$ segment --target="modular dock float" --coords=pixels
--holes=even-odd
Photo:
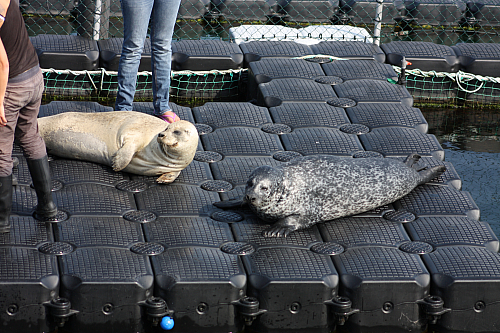
[[[37,200],[24,157],[17,146],[14,153],[21,163],[14,170],[19,185],[15,186],[11,233],[0,234],[0,333],[91,332],[500,332],[500,243],[487,222],[480,221],[480,212],[469,192],[461,191],[462,181],[434,135],[427,134],[428,124],[418,108],[413,107],[413,98],[404,86],[387,82],[398,77],[386,62],[406,48],[396,44],[386,48],[361,42],[324,42],[312,45],[276,41],[276,48],[265,42],[241,43],[232,53],[221,52],[220,41],[212,53],[193,63],[213,65],[218,59],[231,68],[249,65],[248,85],[253,102],[212,102],[193,108],[172,105],[181,119],[194,122],[201,137],[195,159],[171,185],[155,184],[155,178],[112,171],[109,167],[83,161],[52,158],[53,194],[60,211],[55,221],[47,224],[31,217]],[[402,159],[411,152],[423,155],[420,164],[446,164],[447,171],[437,179],[418,187],[398,202],[362,214],[316,225],[285,238],[265,238],[261,234],[266,225],[247,209],[219,210],[212,203],[241,196],[250,171],[261,165],[278,165],[301,155],[331,154],[348,158],[371,157]],[[40,118],[65,111],[105,112],[113,110],[93,102],[52,102],[41,107]],[[423,62],[459,68],[460,58],[434,56],[432,44],[415,44]],[[210,50],[210,41],[203,48],[174,48],[174,59],[183,59],[175,65],[181,67],[202,54],[175,56],[176,50]],[[314,55],[329,54],[353,60],[324,61]],[[152,103],[136,103],[134,110],[152,113]],[[344,54],[333,54],[327,51],[340,47]],[[300,60],[292,58],[308,55],[313,57]],[[107,50],[106,63],[113,63]]]

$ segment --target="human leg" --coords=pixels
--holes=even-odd
[[[18,111],[12,111],[12,109],[8,107],[9,101],[8,97],[9,93],[7,91],[4,106],[5,104],[5,116],[7,119],[7,124],[4,126],[0,126],[0,177],[4,177],[9,176],[12,172],[13,165],[12,152],[14,140],[14,136],[18,115]]]
[[[44,87],[43,76],[40,69],[37,74],[26,80],[13,84],[7,89],[11,91],[10,98],[13,104],[16,101],[20,101],[18,111],[17,123],[15,129],[15,137],[17,142],[23,150],[24,156],[28,159],[39,159],[46,155],[46,148],[45,143],[39,133],[37,118],[41,102],[42,95]]]
[[[4,101],[5,116],[7,120],[7,124],[4,126],[0,126],[0,233],[10,232],[10,217],[12,206],[12,195],[13,191],[12,186],[12,166],[13,168],[12,152],[16,126],[18,121],[19,111],[24,102],[21,95],[17,95],[15,90],[13,90],[11,86],[8,85],[6,91]]]
[[[12,174],[8,176],[0,176],[0,233],[5,233],[10,231],[10,219],[9,219],[11,211],[12,205]]]
[[[154,109],[156,115],[161,115],[171,110],[169,103],[169,95],[171,76],[171,57],[172,53],[171,48],[172,37],[174,30],[178,11],[180,4],[180,0],[155,0],[152,13],[151,32],[152,62],[153,98]],[[173,113],[173,121],[178,120]]]
[[[0,126],[0,233],[10,232],[10,216],[12,205],[12,150],[14,138],[14,130],[17,120],[17,114],[12,112],[7,107],[6,110],[7,125],[3,126]]]
[[[124,111],[131,111],[136,88],[137,74],[147,32],[154,0],[121,0],[122,12],[124,23],[124,40],[119,64],[118,75],[118,91],[115,104],[115,110]]]
[[[48,161],[45,144],[39,133],[38,128],[37,116],[39,111],[43,89],[43,77],[40,71],[37,75],[21,83],[21,87],[16,90],[21,93],[23,90],[28,99],[25,104],[20,110],[15,135],[17,140],[23,149],[31,176],[38,201],[35,212],[35,216],[39,219],[51,218],[57,214],[57,208],[53,200],[52,193],[52,185]]]

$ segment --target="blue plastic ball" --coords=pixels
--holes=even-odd
[[[166,316],[162,318],[160,325],[162,329],[167,330],[171,330],[174,326],[174,320],[171,318],[167,316]]]

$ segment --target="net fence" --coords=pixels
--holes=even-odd
[[[242,78],[246,73],[246,69],[235,70],[196,72],[188,71],[172,72],[170,91],[170,99],[182,105],[193,106],[201,104],[207,101],[242,101],[242,85],[246,81]],[[87,100],[98,100],[115,99],[117,91],[117,72],[101,69],[97,71],[81,71],[42,69],[44,75],[45,89],[44,93],[46,99],[72,99],[83,98]],[[135,101],[147,101],[152,99],[152,77],[151,72],[139,72],[137,79]]]
[[[431,41],[440,44],[452,45],[459,41],[476,42],[500,42],[500,2],[496,0],[312,0],[305,1],[295,0],[182,0],[178,15],[174,38],[181,39],[196,39],[211,37],[229,40],[229,28],[247,24],[277,24],[294,27],[327,24],[344,24],[366,28],[373,36],[380,37],[382,42],[398,39]],[[123,37],[123,24],[119,0],[75,0],[71,1],[53,0],[21,0],[20,5],[26,17],[26,22],[30,35],[45,34],[77,34],[97,40],[115,37]],[[376,22],[380,22],[380,31],[376,31]]]
[[[367,35],[357,36],[367,42],[386,43],[397,40],[429,42],[446,45],[454,45],[461,42],[472,43],[500,43],[500,1],[496,0],[314,0],[307,1],[290,0],[182,0],[173,37],[178,40],[191,39],[216,39],[232,41],[231,29],[240,28],[239,35],[249,40],[263,38],[251,33],[252,25],[262,24],[278,26],[282,29],[307,30],[308,35],[322,38],[321,31],[323,25],[343,25],[351,30],[366,31]],[[99,40],[123,36],[123,22],[119,0],[75,0],[71,1],[53,0],[19,0],[30,36],[42,34],[79,35],[90,39]],[[443,74],[416,72],[408,72],[407,77],[407,87],[417,101],[453,103],[463,101],[482,103],[498,103],[500,85],[496,79],[463,75],[458,78]],[[173,73],[171,94],[174,99],[190,101],[194,99],[219,100],[239,100],[245,85],[246,69],[236,71],[216,71],[208,73]],[[65,96],[103,97],[112,98],[116,93],[116,73],[102,70],[95,72],[79,72],[46,70],[45,76],[48,95]],[[138,74],[137,98],[151,98],[151,76],[147,71]]]
[[[406,80],[406,87],[413,97],[417,104],[426,105],[438,104],[442,106],[483,105],[499,106],[500,102],[500,77],[488,77],[461,72],[454,73],[414,70],[407,70],[405,74]],[[200,72],[172,72],[170,94],[172,101],[188,106],[193,106],[201,104],[207,101],[245,101],[247,69],[235,70]],[[97,71],[78,71],[43,69],[45,80],[45,95],[64,99],[82,97],[86,99],[111,99],[116,96],[117,88],[117,72],[103,70]],[[138,72],[135,100],[150,100],[152,96],[151,72]],[[400,76],[401,70],[398,66],[392,66]]]

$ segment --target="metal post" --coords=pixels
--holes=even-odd
[[[379,45],[380,45],[381,29],[382,18],[383,4],[383,0],[377,0],[377,5],[376,9],[374,23],[375,21],[374,32],[374,44]]]
[[[88,38],[95,40],[104,39],[108,38],[110,5],[110,0],[80,0],[77,9],[77,20],[79,24],[77,30],[79,35]]]
[[[102,1],[100,0],[96,0],[95,3],[94,21],[93,32],[93,39],[95,40],[99,40],[100,38],[101,17],[102,15]]]

